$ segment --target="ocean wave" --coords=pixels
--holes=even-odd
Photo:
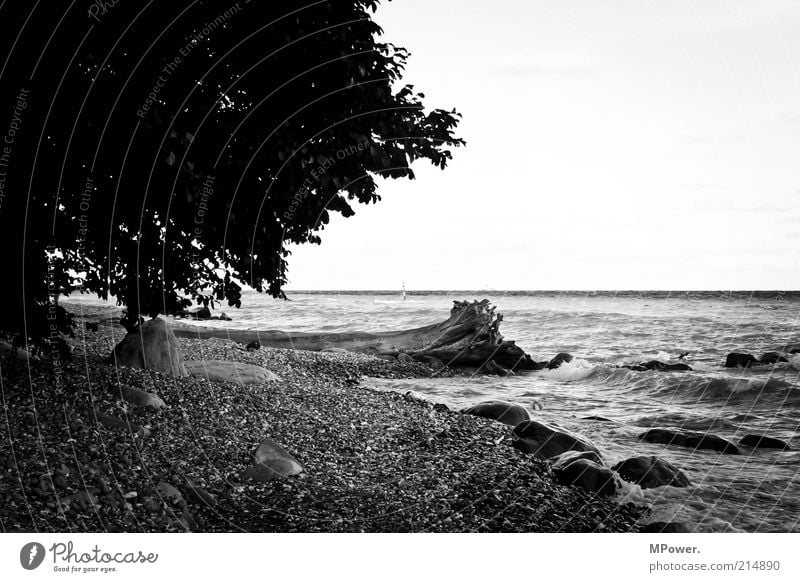
[[[578,382],[586,379],[595,374],[603,366],[598,366],[586,360],[575,358],[570,362],[566,362],[557,368],[552,370],[542,370],[541,374],[546,378],[560,382]]]

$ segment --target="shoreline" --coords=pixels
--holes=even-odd
[[[10,413],[0,448],[0,487],[7,501],[0,510],[3,531],[105,531],[436,532],[637,531],[647,509],[615,503],[557,483],[547,465],[510,447],[510,428],[500,423],[407,401],[403,396],[359,386],[361,376],[413,378],[430,376],[420,365],[386,361],[366,354],[275,349],[247,352],[225,339],[179,339],[186,360],[232,360],[263,366],[279,375],[281,382],[261,385],[214,383],[194,377],[174,378],[143,370],[117,368],[102,361],[123,331],[103,325],[97,333],[86,332],[81,318],[73,345],[73,361],[63,363],[60,379],[47,361],[31,361],[32,399],[27,366],[3,364],[4,397]],[[243,476],[261,439],[273,438],[303,466],[303,473],[262,484]],[[157,393],[168,407],[155,413],[119,401],[119,385]]]

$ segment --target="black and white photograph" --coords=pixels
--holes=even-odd
[[[800,525],[800,0],[0,0],[0,579],[70,578],[120,580],[187,575],[323,576],[346,580],[477,579],[502,576],[597,576],[618,580],[797,579]]]

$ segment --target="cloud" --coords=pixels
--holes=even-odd
[[[492,63],[491,68],[493,74],[497,75],[515,77],[523,77],[549,75],[564,75],[584,73],[594,69],[595,62],[590,53],[582,50],[561,50],[559,51],[548,51],[531,55],[525,54],[517,54],[509,55]]]

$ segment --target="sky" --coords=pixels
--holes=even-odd
[[[425,94],[428,107],[456,109],[464,115],[458,134],[467,141],[444,172],[418,161],[415,181],[381,181],[381,203],[357,208],[353,218],[335,218],[322,233],[323,244],[292,248],[288,289],[473,289],[590,290],[641,289],[800,289],[800,34],[800,0],[669,0],[546,0],[394,0],[382,6],[374,17],[384,30],[384,40],[409,49],[411,56],[403,80]]]

